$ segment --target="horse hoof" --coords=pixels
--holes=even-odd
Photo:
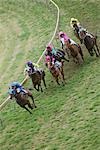
[[[96,57],[99,57],[99,55],[96,55]]]
[[[39,89],[35,89],[38,91],[39,93]]]
[[[94,56],[94,54],[90,54],[90,56]]]
[[[33,88],[29,88],[30,91],[34,89]]]

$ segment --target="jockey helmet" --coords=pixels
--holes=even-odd
[[[10,87],[15,87],[17,82],[12,82],[10,85]]]
[[[50,56],[46,56],[46,62],[47,62],[51,61]]]
[[[16,82],[13,82],[9,85],[11,86],[15,86],[16,84]]]
[[[64,32],[60,31],[62,32],[59,32],[59,36],[61,37],[64,36]]]
[[[33,62],[29,61],[26,63],[28,66],[32,65],[32,63]]]
[[[50,50],[48,51],[52,51],[52,45],[49,44],[46,48],[47,51]]]
[[[77,19],[73,18],[71,18],[71,22],[72,24],[76,23],[80,23],[79,22]]]

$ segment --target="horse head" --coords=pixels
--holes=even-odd
[[[74,24],[73,26],[76,31],[79,32],[79,26],[78,28],[77,24]]]

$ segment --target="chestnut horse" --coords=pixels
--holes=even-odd
[[[66,44],[66,49],[67,47],[66,51],[68,49],[69,50],[71,55],[73,58],[73,60],[75,63],[82,64],[84,59],[83,57],[83,53],[81,48],[79,44],[71,44],[69,40],[68,42],[64,43]]]
[[[36,106],[34,100],[34,99],[31,92],[28,90],[27,89],[27,93],[22,93],[24,92],[17,93],[17,91],[15,95],[11,94],[10,95],[10,99],[12,99],[14,97],[18,105],[21,105],[19,106],[25,109],[31,114],[33,113],[28,109],[28,108],[32,109],[37,107]],[[29,96],[32,100],[33,104],[31,104],[28,98]],[[26,104],[28,107],[27,109]]]
[[[61,66],[59,67],[55,65],[57,64],[52,64],[52,62],[48,61],[47,64],[48,68],[50,71],[50,72],[56,81],[58,85],[60,85],[59,81],[59,77],[60,78],[64,86],[65,81],[64,74],[63,65],[64,67],[64,62],[58,62],[57,60],[57,63],[60,63]]]

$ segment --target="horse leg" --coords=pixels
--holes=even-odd
[[[94,55],[94,54],[92,50],[93,49],[88,49],[88,51],[91,57],[92,56]]]
[[[66,50],[66,51],[68,58],[69,60],[71,56],[70,55],[70,51],[67,47]]]
[[[73,56],[73,62],[77,64],[78,62],[77,58],[76,57],[74,58]]]
[[[34,108],[36,108],[36,107],[33,95],[30,93],[28,93],[28,95],[32,100]]]
[[[41,92],[43,92],[43,90],[41,84],[39,85],[41,89]]]
[[[23,106],[23,108],[27,110],[31,115],[32,113],[27,107]]]
[[[28,104],[27,104],[30,109],[33,109],[32,105],[31,105],[29,101]]]
[[[60,84],[57,76],[56,81],[59,86]]]
[[[98,57],[100,56],[98,55],[96,50],[95,47],[93,48],[97,58]]]
[[[63,83],[65,83],[64,71],[62,67],[61,69],[61,72]]]
[[[65,84],[64,73],[62,72],[61,71],[62,79],[62,83],[64,87]]]
[[[38,92],[40,87],[41,88],[41,92],[43,92],[43,90],[41,84],[40,82],[38,85]]]
[[[79,52],[83,60],[84,60],[83,53],[81,47],[79,45]]]
[[[37,90],[36,85],[34,85],[34,87],[38,92],[39,90],[39,86]]]
[[[45,87],[46,89],[46,85],[45,78],[43,75],[42,79]]]
[[[59,74],[59,76],[64,86],[64,74],[62,74],[62,68],[60,68],[59,70],[58,68]]]
[[[78,61],[78,62],[80,65],[83,64],[83,60],[81,54],[79,52],[76,58]]]
[[[95,43],[95,45],[99,55],[100,55],[100,53],[97,43]]]
[[[69,59],[68,59],[64,57],[62,59],[68,62],[69,62]]]

